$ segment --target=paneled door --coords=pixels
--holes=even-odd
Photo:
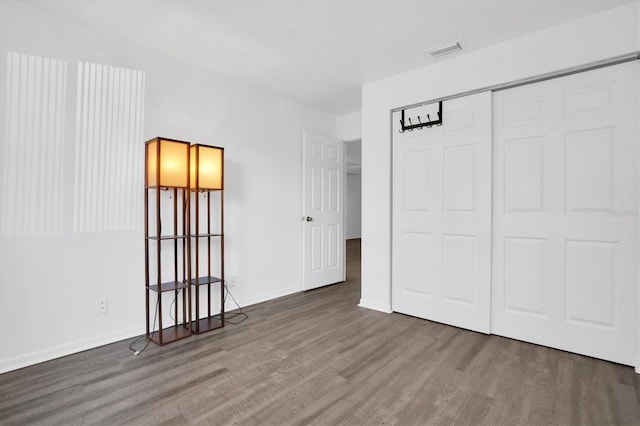
[[[397,118],[393,142],[393,180],[392,305],[394,311],[486,333],[490,332],[491,226],[491,100],[491,92],[486,92],[443,102],[443,126],[398,133]]]
[[[344,200],[344,169],[343,142],[333,138],[312,134],[305,132],[303,136],[303,252],[303,289],[307,290],[345,280]]]
[[[494,96],[494,234],[492,316],[492,333],[630,365],[636,365],[638,352],[638,89],[638,63],[632,62],[497,92]]]

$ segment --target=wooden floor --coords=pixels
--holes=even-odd
[[[348,282],[255,305],[246,310],[251,318],[243,323],[160,347],[151,344],[144,353],[133,357],[125,341],[0,375],[0,424],[250,424],[271,425],[294,424],[465,424],[554,424],[577,425],[640,424],[640,380],[632,368],[495,336],[488,336],[398,314],[386,314],[356,307],[360,297],[359,240],[348,241]]]

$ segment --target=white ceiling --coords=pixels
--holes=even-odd
[[[361,84],[450,58],[432,59],[424,50],[458,40],[464,49],[459,55],[550,26],[638,0],[261,0],[23,0],[24,2],[104,30],[114,32],[141,45],[205,69],[291,98],[324,111],[340,114],[360,110]]]

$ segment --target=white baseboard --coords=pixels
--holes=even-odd
[[[144,334],[145,330],[144,325],[139,326],[104,334],[99,336],[95,336],[90,338],[68,343],[45,349],[5,359],[0,359],[0,374],[6,372],[62,357],[101,346]],[[245,307],[281,297],[294,293],[302,291],[302,287],[292,287],[267,293],[257,296],[239,300],[240,306]],[[235,304],[229,299],[226,306],[227,310],[232,310],[236,308]]]
[[[4,359],[0,359],[0,373],[3,373],[36,364],[76,353],[140,335],[145,333],[145,326],[143,325],[101,335],[44,349],[26,354]]]
[[[247,307],[256,304],[271,300],[298,292],[302,291],[302,287],[292,287],[290,288],[282,289],[256,296],[239,300],[239,304],[243,307]],[[238,309],[237,308],[231,299],[227,299],[226,308],[228,310]]]
[[[360,299],[360,304],[359,302],[358,306],[361,307],[382,312],[387,313],[392,313],[392,310],[390,305],[378,303],[370,300]]]

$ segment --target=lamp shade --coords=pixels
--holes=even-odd
[[[190,163],[190,185],[191,189],[195,189],[218,190],[223,189],[223,155],[224,149],[219,147],[196,144],[191,146]]]
[[[187,188],[189,183],[188,181],[189,165],[189,143],[175,140],[160,138],[156,138],[146,142],[146,165],[147,187],[176,187]]]

